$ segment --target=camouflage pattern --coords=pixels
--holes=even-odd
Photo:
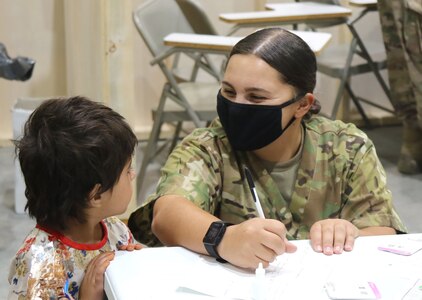
[[[387,56],[387,61],[391,93],[394,107],[398,117],[403,121],[414,122],[418,121],[421,129],[422,127],[422,0],[378,0],[378,6]]]
[[[322,117],[313,117],[303,123],[305,127],[305,137],[302,156],[299,166],[294,189],[291,199],[284,199],[277,186],[260,161],[254,154],[246,152],[234,152],[219,121],[215,120],[208,128],[197,129],[176,147],[162,169],[162,174],[155,194],[150,196],[130,217],[129,226],[136,239],[150,246],[161,245],[150,230],[154,200],[164,195],[181,195],[205,210],[225,221],[236,224],[258,215],[246,180],[241,172],[244,163],[252,172],[260,200],[266,217],[282,221],[288,229],[288,239],[308,239],[310,227],[317,221],[328,218],[340,218],[349,220],[359,228],[371,226],[388,226],[403,232],[407,231],[393,208],[391,192],[387,189],[385,173],[379,161],[372,143],[364,133],[351,124],[345,124],[340,121],[332,121]]]

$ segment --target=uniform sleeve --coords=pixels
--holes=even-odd
[[[341,212],[341,218],[349,220],[357,227],[361,229],[372,226],[381,226],[392,227],[398,232],[406,232],[406,229],[395,210],[392,201],[392,195],[386,184],[386,177],[385,172],[378,158],[374,147],[372,143],[368,142],[364,146],[360,148],[351,166],[346,179],[345,190],[346,199],[344,203],[344,207]]]
[[[172,152],[163,168],[161,170],[161,177],[157,186],[156,193],[150,196],[130,217],[128,224],[130,229],[137,240],[149,246],[156,246],[161,244],[151,231],[151,226],[153,211],[155,200],[164,195],[179,195],[191,201],[199,207],[213,215],[218,206],[216,194],[218,193],[221,182],[220,172],[221,168],[217,144],[208,137],[197,134],[184,141]]]

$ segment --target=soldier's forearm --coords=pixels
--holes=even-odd
[[[202,241],[204,236],[212,222],[219,219],[203,210],[188,200],[180,196],[167,195],[159,198],[154,205],[154,214],[152,224],[152,230],[162,243],[169,246],[182,246],[199,253],[207,254]]]
[[[380,235],[391,235],[396,234],[396,230],[395,229],[390,227],[373,226],[371,227],[364,228],[359,230],[359,236],[363,236]]]

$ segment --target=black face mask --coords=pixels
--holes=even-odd
[[[282,108],[290,105],[302,98],[305,94],[301,94],[280,105],[265,105],[243,104],[233,102],[223,97],[219,91],[217,98],[217,111],[222,125],[233,148],[240,151],[249,151],[262,148],[270,144],[283,134],[284,131],[297,119],[293,116],[286,126],[282,129]]]

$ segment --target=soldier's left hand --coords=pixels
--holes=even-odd
[[[313,224],[310,230],[310,236],[312,248],[317,252],[321,252],[327,255],[338,254],[342,253],[343,251],[351,251],[353,248],[355,239],[359,236],[359,231],[357,227],[347,220],[339,219],[324,219]]]

